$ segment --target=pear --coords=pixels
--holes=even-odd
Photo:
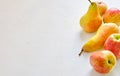
[[[103,48],[103,46],[105,42],[108,37],[109,36],[114,33],[118,33],[119,32],[119,28],[118,28],[117,24],[113,23],[105,23],[101,25],[94,36],[89,39],[83,46],[81,52],[79,54],[80,56],[83,51],[90,52],[100,49],[102,46]]]
[[[89,32],[93,32],[97,31],[97,30],[101,24],[102,22],[102,18],[99,12],[98,6],[97,6],[96,2],[92,2],[89,0],[88,0],[91,4],[90,5],[87,12],[85,12],[87,13],[83,15],[80,19],[80,25],[83,29],[85,31],[91,33]]]

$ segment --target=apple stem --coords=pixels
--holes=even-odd
[[[87,0],[91,3],[92,4],[91,0]]]
[[[80,57],[81,55],[84,50],[82,49],[80,53],[79,54]]]

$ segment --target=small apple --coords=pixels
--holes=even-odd
[[[105,14],[103,16],[103,22],[105,23],[112,22],[118,24],[116,25],[120,25],[120,10],[117,8],[111,8],[107,10],[106,10]]]
[[[107,39],[104,44],[104,48],[105,50],[109,50],[114,53],[114,56],[115,54],[116,58],[120,58],[120,34],[111,34]]]
[[[105,2],[100,1],[96,1],[96,2],[98,6],[99,12],[101,16],[104,14],[107,9],[107,6]]]
[[[107,50],[103,50],[101,51],[97,51],[92,53],[90,57],[90,63],[91,65],[97,72],[102,73],[110,73],[108,72],[112,71],[116,64],[116,57],[115,56],[111,51]]]

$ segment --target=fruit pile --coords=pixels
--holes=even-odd
[[[120,57],[120,35],[119,31],[120,19],[120,10],[116,8],[109,8],[109,10],[105,2],[102,1],[100,2],[95,1],[93,2],[89,0],[88,0],[90,3],[88,10],[80,19],[80,25],[84,31],[88,32],[89,33],[95,32],[97,33],[84,44],[80,53],[79,52],[79,56],[81,55],[83,51],[86,52],[92,52],[91,56],[90,57],[90,63],[91,65],[97,72],[102,73],[108,73],[115,67],[117,59],[119,59]],[[101,48],[102,48],[104,49],[100,51],[96,51]]]

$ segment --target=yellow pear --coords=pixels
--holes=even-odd
[[[98,7],[96,3],[97,2],[92,2],[89,0],[88,0],[91,4],[90,5],[87,12],[85,12],[87,13],[83,15],[80,19],[80,25],[83,29],[84,31],[89,32],[93,32],[97,31],[97,30],[101,24],[102,22],[102,17],[100,15]]]
[[[119,31],[119,30],[118,26],[114,23],[104,23],[106,24],[102,24],[99,28],[95,35],[91,38],[84,44],[80,53],[79,54],[80,56],[83,51],[90,52],[97,50],[103,46],[104,44],[104,43],[108,37],[109,36],[114,33],[118,33]]]

